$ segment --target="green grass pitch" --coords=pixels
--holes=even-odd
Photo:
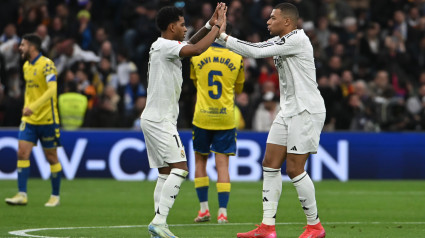
[[[44,204],[47,200],[50,193],[50,181],[43,181],[39,179],[30,179],[28,183],[29,195],[29,202],[27,206],[8,206],[3,200],[0,204],[0,237],[18,237],[9,232],[16,231],[24,237],[81,237],[148,237],[147,225],[153,217],[153,196],[154,182],[122,182],[109,179],[78,179],[71,181],[62,181],[61,206],[54,208],[45,208]],[[327,233],[327,238],[373,238],[396,237],[400,238],[417,237],[425,237],[425,181],[352,181],[344,183],[336,181],[315,182],[320,217]],[[168,219],[171,231],[181,238],[219,238],[236,237],[236,233],[249,231],[261,222],[262,209],[261,196],[262,183],[233,183],[228,210],[230,224],[218,225],[216,221],[217,199],[215,183],[211,184],[209,194],[212,219],[209,223],[195,224],[193,220],[199,208],[193,182],[185,181]],[[305,222],[305,217],[292,184],[285,181],[278,211],[276,226],[278,237],[286,238],[297,237],[302,233]],[[16,181],[0,181],[0,199],[14,195],[16,191]]]

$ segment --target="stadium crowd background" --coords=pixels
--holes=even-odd
[[[172,4],[184,9],[188,38],[205,24],[213,12],[216,1],[118,0],[66,0],[62,1],[32,0],[2,0],[0,4],[0,57],[0,127],[15,127],[19,125],[23,103],[24,85],[22,74],[22,63],[18,50],[21,35],[35,31],[42,39],[43,54],[54,60],[58,71],[58,95],[72,91],[88,96],[88,104],[83,126],[93,128],[103,127],[138,128],[137,121],[146,103],[147,70],[150,46],[160,34],[155,25],[156,12],[163,6]],[[317,71],[317,81],[327,108],[325,131],[347,130],[354,131],[420,131],[425,129],[425,0],[403,0],[288,0],[299,8],[300,15],[299,28],[303,28],[313,44]],[[244,58],[246,81],[243,93],[236,97],[236,103],[242,114],[240,129],[267,131],[278,110],[278,77],[272,58],[256,60]],[[266,23],[274,6],[282,1],[235,0],[228,2],[228,20],[233,26],[233,36],[253,42],[263,41],[270,38]],[[196,91],[189,77],[189,59],[183,59],[184,82],[180,102],[179,128],[191,128]]]

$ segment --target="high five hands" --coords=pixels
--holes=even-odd
[[[221,27],[222,27],[224,23],[225,25],[226,19],[227,7],[225,3],[220,3],[221,6],[218,11],[218,16],[216,21],[216,25],[221,29]]]
[[[219,33],[217,38],[222,31],[223,30],[221,30],[224,25],[224,30],[225,32],[226,24],[226,19],[227,7],[225,3],[219,2],[217,5],[215,10],[210,20],[209,19],[209,24],[212,26],[216,26],[220,29]]]

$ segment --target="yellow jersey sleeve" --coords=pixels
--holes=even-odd
[[[202,54],[191,59],[191,78],[196,80],[197,94],[197,102],[195,108],[193,123],[197,127],[210,130],[225,130],[235,128],[234,96],[235,92],[235,84],[243,84],[245,79],[244,75],[242,57],[239,55],[225,48],[212,46]]]
[[[235,93],[239,94],[240,93],[243,91],[243,85],[245,80],[244,67],[243,63],[243,59],[241,59],[241,68],[240,66],[238,77],[235,84]]]
[[[57,87],[56,83],[57,79],[57,74],[55,65],[51,60],[41,55],[40,55],[32,62],[27,61],[23,67],[24,78],[26,84],[25,89],[25,99],[24,106],[33,109],[33,114],[30,116],[23,116],[21,120],[31,124],[38,125],[59,124],[59,119],[57,107]]]
[[[197,87],[196,71],[195,71],[193,63],[193,57],[190,62],[190,77],[193,82],[195,87]]]

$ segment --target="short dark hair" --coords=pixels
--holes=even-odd
[[[27,41],[31,44],[35,46],[38,51],[41,51],[41,42],[42,42],[40,37],[38,35],[34,34],[26,34],[21,38]]]
[[[290,3],[280,3],[273,8],[281,10],[282,14],[285,16],[289,17],[296,25],[299,17],[299,13],[298,10],[296,6]]]
[[[156,19],[156,24],[160,31],[165,31],[167,28],[169,24],[179,21],[179,17],[182,16],[183,18],[183,11],[180,9],[173,6],[168,6],[161,8],[157,14]]]

